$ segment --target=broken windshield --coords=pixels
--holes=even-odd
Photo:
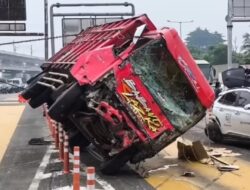
[[[133,66],[135,73],[139,76],[154,98],[163,111],[170,122],[176,129],[184,132],[190,127],[191,127],[200,119],[204,112],[204,109],[198,99],[188,80],[184,74],[180,69],[168,50],[167,49],[164,40],[155,40],[148,43],[141,48],[136,51],[132,56],[130,60]]]

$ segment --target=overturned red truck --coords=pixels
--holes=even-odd
[[[47,62],[42,65],[42,72],[30,80],[28,88],[22,92],[22,97],[29,101],[31,107],[36,108],[45,103],[49,104],[49,116],[62,124],[64,130],[68,132],[70,146],[78,145],[82,147],[88,147],[91,143],[95,150],[104,159],[100,167],[102,172],[109,174],[115,173],[127,162],[136,163],[153,156],[202,119],[207,108],[211,106],[214,100],[214,93],[182,41],[174,29],[166,28],[158,30],[146,15],[136,17],[93,27],[81,32],[74,40],[59,51]]]

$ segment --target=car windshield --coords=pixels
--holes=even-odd
[[[168,50],[167,51],[166,45],[164,40],[154,40],[149,42],[141,48],[136,51],[131,57],[131,62],[133,66],[135,73],[140,77],[144,84],[148,89],[171,123],[177,130],[184,131],[191,127],[203,116],[204,110],[188,80],[184,74],[180,69]]]
[[[198,64],[199,67],[202,71],[207,80],[209,80],[211,72],[211,66],[208,64]]]

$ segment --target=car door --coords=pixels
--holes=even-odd
[[[220,124],[221,128],[221,132],[224,134],[235,133],[235,130],[233,126],[234,125],[234,121],[235,105],[237,101],[238,93],[237,91],[231,91],[223,95],[218,99],[214,105],[213,110],[214,115],[219,119]]]
[[[241,135],[250,137],[250,109],[246,109],[245,106],[249,104],[250,104],[250,91],[246,90],[241,90],[243,91],[239,91],[239,95],[236,107],[237,108],[234,113],[235,123],[233,126],[235,128],[234,131],[237,131],[238,134]]]

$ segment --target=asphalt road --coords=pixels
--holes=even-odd
[[[99,171],[99,161],[95,159],[86,151],[81,152],[81,167],[82,185],[84,185],[86,180],[86,175],[85,170],[86,166],[96,166],[97,182],[96,188],[101,189],[110,190],[117,189],[121,190],[134,189],[142,189],[149,190],[153,189],[162,190],[168,189],[191,190],[205,189],[209,190],[248,189],[250,185],[250,146],[245,144],[239,146],[239,143],[229,144],[215,144],[208,139],[204,133],[204,120],[183,135],[183,139],[194,141],[200,140],[205,146],[213,148],[225,148],[241,155],[236,157],[222,158],[229,162],[240,166],[240,170],[233,172],[219,172],[215,166],[205,165],[197,162],[183,161],[178,160],[176,156],[177,152],[176,143],[169,146],[153,158],[145,161],[138,170],[133,166],[123,168],[121,172],[115,176],[108,176],[102,175]],[[7,150],[0,164],[0,189],[17,190],[37,189],[41,190],[48,189],[69,189],[72,184],[72,174],[63,174],[62,169],[62,163],[58,158],[58,151],[54,149],[54,145],[29,145],[28,143],[31,138],[39,138],[44,137],[47,142],[51,140],[45,119],[42,115],[42,109],[38,109],[34,110],[27,106],[19,122],[10,142]],[[146,179],[136,173],[141,168],[146,171],[152,171]],[[195,171],[195,177],[189,178],[181,176],[186,171]],[[13,94],[11,99],[5,98],[3,102],[11,102],[15,96]]]
[[[54,145],[29,145],[29,141],[33,138],[38,138],[45,137],[46,142],[50,142],[49,131],[45,119],[42,114],[42,109],[38,109],[34,110],[27,106],[24,111],[20,121],[19,122],[6,152],[0,165],[0,189],[16,190],[39,189],[43,190],[48,189],[56,189],[60,187],[70,187],[72,184],[72,174],[63,174],[63,169],[62,162],[58,158],[58,151],[54,149]],[[105,176],[100,173],[98,169],[100,163],[86,152],[81,152],[82,163],[81,166],[82,186],[86,180],[86,174],[84,170],[85,166],[96,166],[97,183],[96,187],[99,189],[105,189],[109,190],[116,189],[122,190],[133,189],[153,190],[152,186],[147,183],[144,179],[128,167],[126,167],[116,176]]]
[[[241,155],[237,157],[247,162],[250,162],[250,141],[248,142],[238,141],[240,140],[236,139],[226,140],[225,142],[218,144],[214,143],[205,135],[204,130],[206,124],[205,123],[205,119],[204,119],[191,129],[184,134],[183,137],[189,139],[190,141],[194,141],[198,140],[202,142],[202,144],[208,147],[219,148],[225,148],[229,150],[232,150],[233,152],[241,154]]]

